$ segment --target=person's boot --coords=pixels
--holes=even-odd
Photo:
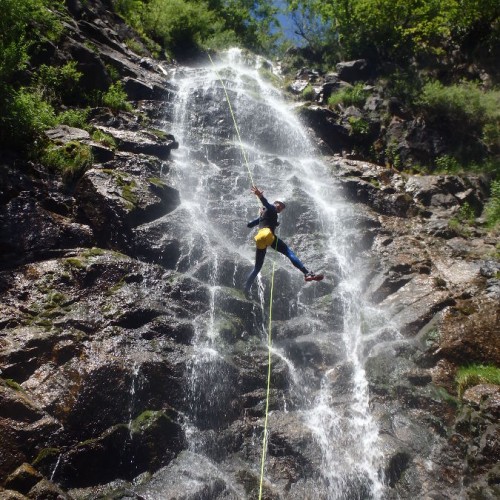
[[[324,275],[320,274],[316,274],[312,272],[309,272],[305,274],[305,280],[306,282],[313,281],[320,281],[324,279]]]

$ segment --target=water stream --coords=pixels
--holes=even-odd
[[[221,429],[230,418],[230,407],[236,390],[230,365],[226,361],[220,332],[229,315],[221,301],[228,288],[240,290],[254,259],[253,241],[245,223],[256,216],[258,205],[248,189],[251,185],[219,75],[224,80],[239,128],[253,178],[269,199],[284,199],[288,206],[283,214],[280,235],[312,270],[325,273],[326,279],[321,283],[305,284],[301,274],[281,255],[268,251],[264,268],[254,288],[255,326],[251,335],[265,347],[271,262],[276,262],[276,288],[273,315],[282,324],[305,325],[300,336],[280,340],[273,349],[273,358],[282,360],[288,371],[289,394],[282,399],[281,415],[291,412],[310,432],[312,446],[321,450],[316,472],[303,479],[317,499],[378,499],[384,496],[384,479],[380,467],[382,453],[378,445],[378,428],[371,414],[368,387],[363,366],[366,353],[365,339],[375,339],[387,328],[383,314],[363,299],[363,275],[357,260],[360,251],[359,234],[353,222],[356,216],[353,208],[338,196],[329,168],[321,160],[292,108],[265,76],[271,73],[271,67],[257,58],[245,58],[240,50],[231,50],[215,61],[216,69],[210,65],[178,69],[174,79],[178,87],[173,128],[181,147],[173,155],[174,163],[168,179],[180,192],[182,201],[179,211],[185,219],[184,245],[177,269],[205,282],[209,290],[210,307],[206,314],[197,318],[193,357],[186,376],[189,381],[187,396],[190,413],[186,428],[191,452],[211,455],[205,431]],[[233,494],[239,498],[246,498],[243,488],[234,487]],[[254,463],[247,466],[255,471],[260,465]]]

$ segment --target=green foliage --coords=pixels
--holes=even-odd
[[[348,120],[350,127],[350,135],[359,136],[367,135],[370,130],[370,124],[364,118],[360,117],[350,116]]]
[[[328,105],[333,108],[340,104],[347,106],[351,106],[362,107],[365,102],[367,97],[367,93],[364,89],[364,84],[359,83],[351,87],[347,87],[331,95],[328,100]]]
[[[490,188],[490,197],[485,207],[484,212],[488,226],[492,228],[497,228],[500,224],[500,180],[492,181]]]
[[[377,62],[402,61],[410,57],[433,56],[438,57],[444,55],[447,42],[452,38],[458,45],[465,41],[469,42],[474,34],[477,44],[493,48],[498,40],[498,28],[495,28],[500,9],[498,2],[494,0],[426,0],[352,0],[348,1],[332,0],[287,0],[291,11],[300,16],[300,30],[306,43],[313,48],[317,48],[314,38],[314,32],[322,31],[321,39],[329,38],[335,43],[324,46],[326,50],[338,52],[338,57],[343,59],[365,57]],[[478,27],[482,28],[482,36],[477,36]],[[318,17],[322,22],[318,29]]]
[[[311,101],[314,100],[315,96],[315,91],[313,87],[309,84],[304,88],[304,89],[302,92],[302,99],[307,101]]]
[[[471,205],[467,202],[466,202],[459,208],[458,213],[458,218],[460,222],[472,224],[474,221],[476,216],[475,211]]]
[[[101,101],[103,105],[112,109],[116,111],[120,110],[127,111],[132,111],[132,106],[127,100],[127,95],[125,91],[121,82],[117,82],[112,84],[111,84],[110,88],[105,93],[101,95]]]
[[[478,364],[459,368],[455,379],[457,386],[459,398],[461,397],[467,388],[480,384],[491,384],[500,385],[500,368],[492,365],[486,365]]]
[[[51,144],[47,146],[42,154],[41,159],[43,164],[52,169],[61,173],[66,182],[71,182],[81,176],[85,170],[91,166],[93,160],[92,155],[91,148],[87,145],[75,141],[71,141],[62,146]]]
[[[475,211],[471,205],[466,201],[459,209],[454,217],[449,220],[448,224],[449,228],[458,234],[465,238],[469,237],[471,233],[471,226],[474,224],[476,215]]]
[[[57,121],[58,123],[74,127],[89,130],[88,119],[90,110],[87,108],[84,109],[69,109],[62,112],[57,115]]]
[[[118,12],[144,37],[146,44],[152,40],[159,43],[167,53],[180,54],[199,49],[221,49],[236,45],[241,46],[257,51],[272,50],[278,37],[275,32],[277,24],[275,17],[276,9],[268,2],[263,0],[157,0],[115,0],[114,5]]]
[[[448,155],[437,157],[435,161],[436,166],[435,173],[446,173],[448,174],[457,173],[463,170],[462,166],[457,159],[453,157]]]
[[[93,140],[102,144],[114,150],[117,146],[115,139],[110,135],[98,129],[96,129],[92,134],[92,138]]]
[[[23,70],[27,65],[32,51],[45,40],[56,40],[62,32],[62,25],[47,7],[56,8],[61,6],[61,2],[57,0],[0,0],[0,89],[4,84],[12,81],[18,71]]]
[[[44,65],[39,66],[37,74],[34,80],[34,85],[41,93],[44,98],[50,102],[55,103],[60,103],[73,98],[78,94],[78,84],[83,74],[76,68],[77,64],[74,60],[61,67]]]
[[[424,86],[417,104],[426,112],[429,118],[436,120],[447,120],[451,123],[462,126],[479,126],[500,120],[500,91],[482,91],[477,83],[467,82],[446,86],[438,81],[431,81]]]
[[[57,120],[55,112],[51,104],[45,101],[39,92],[24,88],[17,91],[12,91],[8,96],[3,96],[5,100],[1,103],[0,126],[0,143],[5,143],[11,147],[21,149],[26,147],[29,143],[33,141],[45,130],[55,125]]]
[[[482,144],[488,148],[490,154],[496,154],[500,149],[500,90],[494,90],[486,91],[481,89],[477,83],[467,82],[445,86],[438,81],[431,81],[424,85],[422,92],[416,103],[429,122],[446,126],[450,131],[450,144],[455,150],[454,154],[462,158],[462,162],[470,162],[481,157],[481,148],[477,145]]]

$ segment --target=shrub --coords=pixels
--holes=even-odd
[[[461,165],[456,158],[448,155],[438,157],[435,161],[436,167],[435,173],[446,173],[450,174],[453,173],[457,173],[463,169]]]
[[[490,197],[485,207],[484,212],[488,226],[493,228],[497,227],[500,223],[500,180],[496,180],[491,183],[490,190]]]
[[[34,84],[44,97],[46,99],[54,103],[59,103],[76,98],[78,91],[78,84],[83,74],[77,70],[75,61],[72,61],[61,67],[49,66],[44,64],[39,67],[37,74],[34,80]]]
[[[81,143],[76,141],[71,141],[62,146],[53,144],[49,144],[41,155],[41,160],[43,164],[52,169],[59,172],[67,183],[72,182],[83,174],[85,170],[91,166],[93,160],[90,146]]]
[[[500,117],[499,104],[500,106],[500,91],[491,91],[487,92],[480,89],[478,84],[471,82],[463,82],[455,85],[445,86],[438,81],[431,81],[424,85],[418,103],[431,119],[441,119],[445,118],[451,122],[464,126],[464,121],[474,125],[482,125],[491,121],[498,120]]]
[[[314,100],[315,96],[315,91],[313,87],[309,84],[304,88],[304,89],[302,92],[302,99],[309,101],[310,101]]]
[[[116,82],[111,85],[107,92],[102,95],[102,104],[116,111],[121,110],[128,111],[132,111],[132,106],[127,100],[127,95],[125,91],[121,82]]]
[[[44,100],[40,93],[26,88],[21,88],[20,90],[11,92],[4,102],[2,107],[0,121],[3,126],[0,129],[0,143],[4,143],[8,146],[21,149],[28,147],[30,142],[32,142],[45,130],[56,124],[56,115],[51,104]]]
[[[183,49],[198,46],[213,33],[221,30],[220,22],[204,0],[196,3],[183,0],[152,0],[144,13],[143,20],[146,30],[152,34],[155,39],[160,40],[163,46],[171,48],[175,52],[179,49]]]
[[[370,130],[370,123],[362,117],[349,116],[348,121],[350,128],[350,135],[360,136],[367,135]]]
[[[351,87],[348,87],[337,92],[331,95],[328,100],[328,104],[332,109],[339,104],[346,106],[351,106],[362,107],[365,102],[367,97],[367,93],[364,89],[364,84],[359,83]]]
[[[117,145],[115,140],[111,135],[107,134],[102,131],[98,129],[96,129],[92,134],[92,139],[97,142],[103,144],[111,149],[116,149]]]
[[[30,51],[45,39],[57,40],[62,32],[62,24],[47,7],[58,8],[62,3],[58,0],[0,0],[0,87],[2,82],[10,82],[17,72],[25,68],[29,60]]]
[[[467,388],[480,384],[491,384],[500,385],[500,369],[492,365],[483,365],[479,364],[460,368],[456,376],[456,383],[459,397],[461,397]]]
[[[88,121],[89,109],[69,109],[58,114],[57,118],[57,122],[66,125],[73,127],[85,129],[89,129]]]

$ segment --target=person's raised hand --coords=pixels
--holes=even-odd
[[[263,191],[259,190],[256,186],[252,186],[251,188],[251,192],[256,195],[256,196],[260,198],[263,194]]]

